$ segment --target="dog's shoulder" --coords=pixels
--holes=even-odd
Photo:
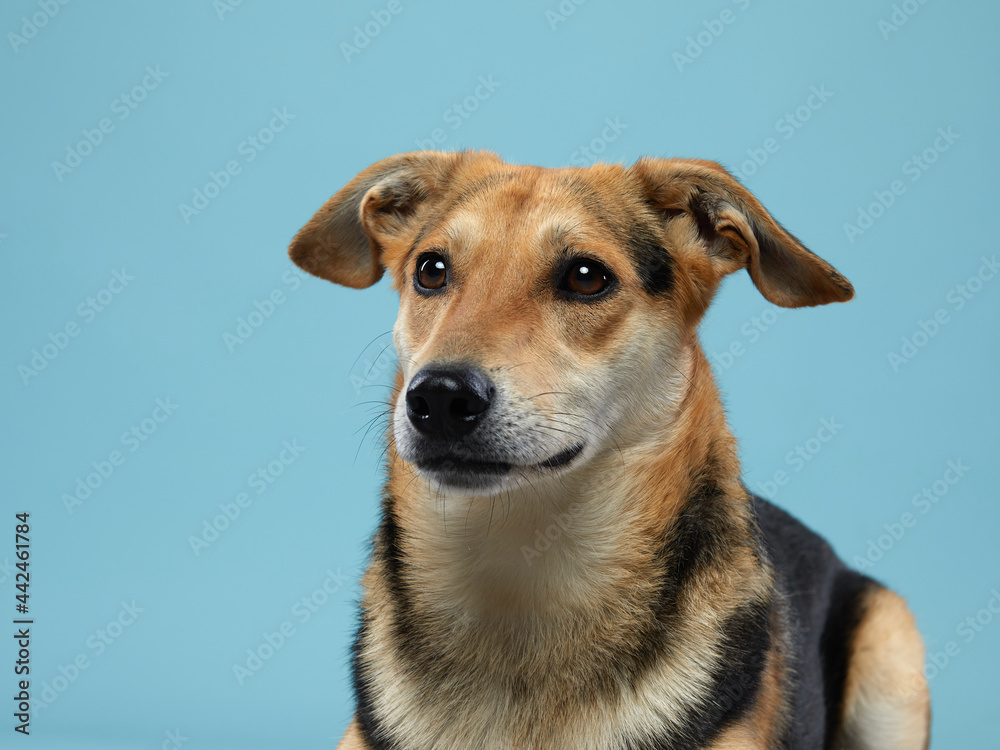
[[[787,512],[760,497],[753,497],[753,507],[765,548],[796,609],[804,613],[813,612],[820,614],[830,607],[839,611],[852,608],[856,602],[863,601],[866,591],[881,584],[870,578],[846,567],[826,540]]]
[[[846,567],[826,540],[790,514],[762,498],[754,497],[754,507],[765,548],[774,567],[776,588],[787,607],[788,620],[787,645],[790,652],[796,689],[790,730],[803,744],[830,734],[843,712],[844,687],[854,641],[873,593],[884,588],[878,582]]]

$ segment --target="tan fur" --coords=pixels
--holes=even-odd
[[[872,591],[865,603],[864,616],[855,634],[845,689],[842,733],[835,746],[836,750],[873,750],[892,747],[901,750],[923,750],[929,744],[930,696],[924,672],[925,655],[923,643],[912,615],[903,599],[892,591],[880,588]]]
[[[404,748],[489,748],[607,750],[680,721],[686,705],[707,694],[722,655],[722,627],[734,614],[772,601],[774,573],[755,542],[755,523],[711,369],[696,339],[697,326],[723,276],[745,267],[762,293],[775,304],[793,307],[848,300],[854,292],[846,280],[787,233],[743,187],[713,162],[646,159],[627,169],[614,165],[555,170],[505,164],[492,154],[420,152],[392,157],[365,170],[332,198],[295,237],[289,255],[309,272],[349,287],[369,286],[388,270],[401,301],[393,338],[401,365],[390,403],[394,428],[389,436],[387,506],[398,527],[397,550],[377,549],[364,578],[362,676],[378,684],[371,710],[396,731]],[[401,393],[422,367],[457,362],[472,363],[495,382],[515,470],[483,492],[437,486],[409,460],[417,443]],[[711,565],[699,567],[677,595],[672,652],[615,694],[591,684],[603,654],[631,648],[665,569],[663,542],[680,528],[691,498],[704,480],[714,482],[723,497],[716,529],[722,543]],[[788,666],[779,640],[767,654],[754,707],[710,746],[717,749],[773,746],[788,710]],[[568,303],[553,290],[554,263],[567,251],[603,262],[620,286],[598,305]],[[419,675],[401,661],[388,553],[408,561],[403,575],[410,617],[421,624],[422,646],[441,655]],[[870,621],[857,640],[848,722],[863,726],[870,685],[882,685],[871,644],[900,624],[888,617]],[[429,251],[446,253],[450,273],[447,294],[426,297],[412,289],[418,256]],[[643,290],[658,269],[642,266],[636,255],[647,245],[670,249],[672,281],[669,299]],[[569,470],[540,471],[538,465],[579,442],[585,446]],[[553,518],[564,519],[558,538],[538,554],[530,551]],[[339,747],[364,748],[358,723],[353,722]],[[900,663],[911,658],[910,641],[898,634]],[[638,226],[649,232],[637,240],[629,235]]]
[[[337,746],[336,750],[367,750],[366,746],[360,734],[357,722],[356,720],[351,722],[345,734]]]

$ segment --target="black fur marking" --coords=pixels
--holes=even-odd
[[[843,569],[836,574],[830,596],[829,613],[821,638],[821,647],[824,658],[824,700],[826,708],[827,741],[833,740],[835,729],[839,726],[843,710],[844,689],[855,633],[864,616],[866,609],[862,596],[876,584],[871,579],[848,569]]]
[[[665,540],[660,554],[666,563],[660,593],[648,626],[635,640],[641,647],[634,653],[617,655],[616,659],[621,679],[633,684],[662,658],[669,659],[671,650],[676,647],[672,624],[679,617],[678,596],[699,572],[715,565],[723,565],[730,549],[749,541],[740,537],[732,522],[730,501],[718,482],[716,466],[711,461],[693,481],[694,491]],[[712,671],[712,684],[706,696],[688,709],[679,728],[668,730],[656,738],[627,744],[628,750],[676,750],[701,747],[742,717],[755,703],[767,654],[771,646],[770,623],[771,602],[746,605],[730,616],[720,632],[720,657]],[[756,535],[749,542],[758,547],[762,542]]]
[[[391,593],[390,598],[394,608],[393,616],[398,646],[405,652],[413,642],[417,629],[414,625],[409,590],[404,578],[405,559],[400,547],[400,533],[394,509],[394,499],[387,493],[382,502],[382,520],[375,536],[373,557],[384,565],[385,579]],[[398,750],[398,745],[386,737],[387,732],[380,724],[374,712],[370,681],[366,678],[362,661],[362,654],[368,626],[366,615],[362,613],[361,622],[352,649],[352,662],[353,680],[357,701],[357,718],[362,736],[371,750]]]
[[[777,585],[789,607],[788,662],[795,679],[789,686],[792,699],[787,724],[791,747],[830,748],[842,709],[844,682],[848,666],[853,635],[863,615],[859,609],[860,597],[869,589],[878,587],[879,583],[846,568],[826,541],[785,512],[760,498],[754,498],[754,505],[767,550],[777,572]]]
[[[426,632],[427,625],[413,606],[410,590],[405,577],[406,560],[401,548],[400,532],[393,505],[394,498],[387,497],[383,504],[383,519],[376,536],[375,554],[383,563],[393,609],[393,622],[397,647],[412,663],[413,670],[418,674],[425,674],[433,665],[436,660],[434,655],[426,653],[419,634]]]
[[[668,730],[653,738],[641,741],[628,741],[625,746],[629,750],[697,750],[712,741],[746,714],[756,702],[768,651],[771,645],[770,626],[770,605],[757,604],[747,606],[733,614],[723,626],[719,660],[712,672],[712,684],[706,696],[688,709],[679,728]]]
[[[646,292],[655,296],[665,295],[673,289],[674,285],[673,261],[668,251],[660,245],[657,237],[646,226],[634,225],[629,231],[626,241],[627,249],[634,261],[638,276]]]
[[[611,665],[622,683],[631,684],[638,681],[657,664],[674,641],[673,624],[679,616],[679,594],[699,571],[722,562],[734,536],[724,493],[718,484],[712,467],[706,469],[702,475],[694,478],[692,494],[662,542],[658,557],[662,561],[663,571],[659,591],[644,629],[632,640],[636,645],[635,649],[614,654]]]
[[[364,676],[362,661],[363,642],[366,636],[367,628],[366,618],[362,615],[360,625],[351,649],[352,655],[352,669],[353,685],[356,698],[356,717],[362,738],[371,750],[398,750],[397,743],[384,738],[384,734],[374,713],[371,681]]]

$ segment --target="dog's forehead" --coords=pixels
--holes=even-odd
[[[591,207],[619,205],[632,189],[632,183],[626,179],[626,171],[620,165],[600,165],[588,168],[547,168],[525,165],[492,164],[490,170],[473,169],[460,173],[452,206],[456,208],[471,204],[481,209],[493,205],[501,205],[510,211],[526,206],[584,206]]]
[[[445,238],[460,245],[478,245],[491,240],[521,239],[534,246],[571,244],[575,241],[586,241],[612,232],[628,212],[628,188],[607,179],[601,180],[601,172],[504,165],[484,175],[480,174],[460,185],[453,199],[445,204],[437,224]]]

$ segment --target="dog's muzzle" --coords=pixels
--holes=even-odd
[[[496,385],[484,371],[468,364],[448,364],[425,367],[412,377],[404,396],[407,426],[413,434],[407,437],[401,455],[442,486],[482,491],[499,486],[513,471],[551,472],[569,464],[580,454],[584,446],[581,442],[569,448],[549,446],[537,442],[538,429],[526,428],[521,423],[523,419],[505,405]]]

